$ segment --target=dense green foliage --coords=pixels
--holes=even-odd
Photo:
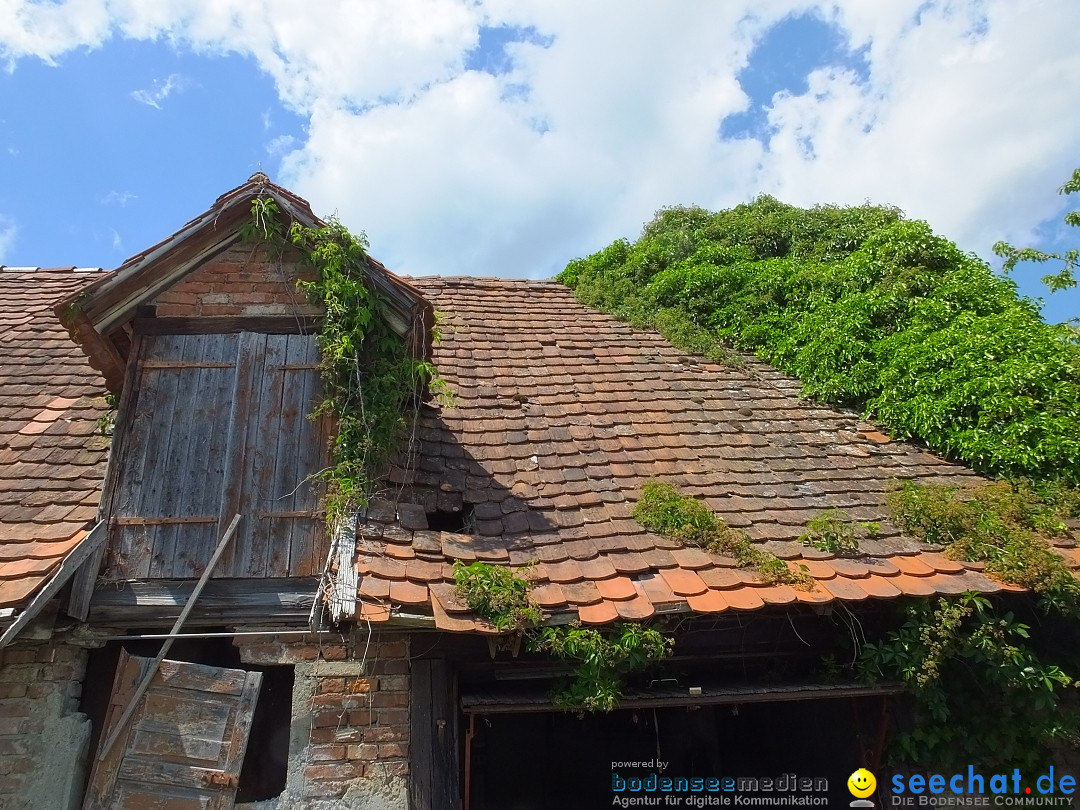
[[[754,202],[714,214],[697,207],[661,210],[636,243],[620,240],[593,255],[570,263],[559,277],[585,302],[638,325],[656,327],[679,347],[724,361],[729,346],[754,353],[801,380],[806,393],[824,401],[863,409],[898,437],[918,437],[943,455],[964,460],[983,472],[1080,481],[1080,348],[1072,329],[1044,324],[1035,303],[1018,297],[1013,282],[995,276],[988,265],[935,234],[922,222],[904,220],[897,209],[869,206],[798,209],[763,196]]]
[[[330,525],[367,502],[391,455],[407,429],[405,402],[438,378],[433,365],[411,355],[403,339],[390,329],[383,314],[384,304],[368,285],[365,235],[355,236],[334,219],[321,228],[308,228],[296,223],[284,235],[276,205],[270,197],[253,200],[252,217],[245,237],[300,248],[301,262],[315,269],[315,280],[297,282],[301,290],[324,310],[322,327],[317,336],[325,398],[309,416],[331,413],[338,427],[332,443],[332,465],[320,475],[327,481],[327,520]]]
[[[794,571],[782,560],[756,546],[746,534],[728,527],[720,517],[714,514],[700,501],[681,495],[669,484],[652,480],[646,484],[632,514],[640,524],[651,531],[684,544],[699,547],[717,554],[731,556],[740,567],[755,567],[760,578],[767,583],[784,583],[808,587],[812,582],[807,573]]]
[[[869,678],[901,678],[909,686],[911,704],[896,715],[897,728],[890,745],[891,757],[899,765],[932,767],[943,771],[973,765],[977,771],[1019,767],[1027,771],[1054,761],[1054,748],[1063,745],[1080,746],[1080,718],[1075,700],[1063,700],[1065,691],[1076,687],[1076,681],[1058,663],[1047,662],[1047,655],[1030,644],[1030,627],[978,595],[917,600],[906,608],[906,622],[879,642],[864,645],[861,658],[862,673]],[[1070,643],[1051,650],[1050,662],[1072,653]]]
[[[473,610],[490,621],[501,632],[519,631],[540,624],[543,620],[543,613],[530,594],[531,584],[528,579],[519,575],[507,567],[494,565],[477,561],[466,566],[461,560],[454,562],[453,570],[457,595]]]

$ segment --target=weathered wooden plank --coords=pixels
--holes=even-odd
[[[167,655],[174,642],[172,636],[176,634],[193,609],[199,596],[205,587],[213,571],[237,530],[240,520],[240,515],[235,515],[221,539],[205,570],[196,584],[189,598],[172,628],[170,635],[162,644],[155,659],[151,663],[150,668],[137,687],[134,695],[105,741],[98,756],[99,760],[104,758],[120,736],[128,730],[127,723],[137,709],[137,705],[154,677],[158,676],[158,668]]]
[[[162,503],[168,501],[169,491],[166,475],[169,441],[174,421],[173,405],[177,395],[181,373],[165,370],[147,370],[142,371],[139,411],[146,414],[145,433],[137,439],[132,435],[132,448],[139,440],[145,444],[142,463],[125,465],[132,475],[125,485],[130,499],[128,508],[117,507],[117,516],[169,514],[162,510]],[[144,577],[149,575],[153,558],[157,551],[158,532],[152,527],[120,527],[119,563],[125,576]],[[178,358],[182,349],[183,337],[163,336],[150,342],[146,356],[147,361]]]
[[[437,807],[432,799],[434,790],[435,772],[434,765],[435,729],[432,720],[432,660],[413,661],[410,670],[410,750],[409,773],[410,807],[419,808]]]
[[[251,414],[248,418],[248,460],[243,470],[241,506],[246,516],[246,527],[235,557],[234,577],[266,577],[269,557],[270,518],[258,516],[269,508],[270,483],[273,476],[274,452],[281,430],[282,375],[272,373],[273,366],[280,365],[284,359],[286,335],[265,335],[261,355],[254,361],[258,367],[255,372],[257,382],[252,387]]]
[[[215,362],[196,359],[192,360],[162,361],[149,361],[143,364],[144,369],[170,369],[179,370],[213,368],[232,368],[234,364],[231,362]],[[195,335],[195,337],[221,337],[214,335],[205,336],[201,335]]]
[[[132,753],[175,761],[180,760],[216,760],[221,757],[223,745],[221,739],[209,739],[192,736],[186,728],[183,734],[171,733],[171,729],[148,731],[145,719],[135,731],[130,747]]]
[[[217,334],[238,333],[246,331],[267,334],[315,334],[321,326],[322,318],[309,316],[288,317],[284,316],[261,316],[257,317],[225,316],[208,317],[178,318],[174,317],[152,318],[135,318],[132,323],[136,334],[158,335],[163,334],[191,334],[208,333]]]
[[[309,418],[322,399],[322,384],[318,369],[319,351],[315,338],[294,338],[302,350],[303,363],[317,367],[302,375],[303,383],[303,397],[300,404],[299,468],[305,480],[296,493],[294,500],[294,510],[319,509],[325,486],[322,480],[313,477],[328,464],[327,436],[324,432],[328,423],[326,415],[314,420]],[[313,575],[321,571],[329,550],[329,539],[322,516],[305,525],[293,527],[289,556],[289,574],[293,576]]]
[[[102,495],[100,516],[114,513],[112,508],[115,498],[122,465],[120,461],[128,452],[126,442],[138,400],[138,380],[140,369],[143,338],[137,334],[133,338],[125,373],[123,389],[119,400],[112,444],[110,461],[108,465]],[[106,537],[106,541],[98,546],[97,550],[83,563],[73,579],[68,598],[67,613],[83,622],[87,617],[95,581],[101,569],[110,538]],[[106,535],[111,534],[106,526]]]
[[[184,491],[184,510],[186,514],[214,515],[216,524],[222,506],[224,486],[224,455],[232,409],[231,396],[235,386],[238,343],[238,335],[209,335],[203,337],[203,356],[208,360],[227,364],[226,368],[207,368],[200,373],[195,408],[191,423],[196,432],[189,450],[189,469],[198,471],[198,475],[190,475]],[[185,527],[178,532],[174,558],[169,577],[196,576],[201,573],[214,549],[218,533],[215,524]]]
[[[147,690],[143,704],[142,715],[137,728],[151,734],[162,732],[199,737],[213,737],[222,738],[231,716],[231,707],[219,700],[199,700],[195,691],[189,696],[180,696],[166,689]]]
[[[197,515],[184,517],[180,516],[132,517],[113,517],[110,522],[113,526],[148,526],[190,524],[202,524],[207,523],[216,525],[218,519],[216,515]]]
[[[268,372],[281,379],[280,424],[274,455],[273,471],[268,490],[268,507],[275,512],[295,512],[299,489],[303,487],[306,471],[300,463],[300,453],[303,424],[304,371],[299,373],[290,366],[305,358],[302,342],[313,338],[301,336],[286,336],[282,363],[268,367]],[[281,577],[290,575],[290,550],[294,535],[303,533],[303,521],[290,520],[283,514],[281,518],[272,518],[268,521],[269,539],[268,575]]]
[[[237,359],[237,370],[233,395],[229,434],[225,459],[224,493],[219,523],[219,531],[224,527],[234,514],[246,514],[240,510],[245,506],[244,482],[249,464],[256,426],[252,404],[261,384],[263,364],[261,360],[265,351],[266,335],[245,332],[240,335]],[[220,577],[246,576],[250,558],[250,520],[244,517],[239,528],[238,542],[230,549],[216,575]]]
[[[161,407],[168,410],[169,432],[164,458],[159,474],[161,493],[155,509],[141,513],[145,515],[180,516],[188,514],[185,501],[190,499],[190,490],[198,476],[192,475],[189,455],[193,441],[197,441],[201,426],[193,418],[199,402],[199,383],[204,370],[190,365],[159,369],[151,365],[155,360],[144,364],[144,373],[174,374],[176,378],[175,398],[160,403]],[[149,573],[151,577],[174,576],[173,570],[179,527],[170,523],[152,527],[154,539]],[[180,344],[177,362],[188,364],[204,356],[208,335],[176,336]]]
[[[242,671],[208,665],[200,665],[199,669],[193,669],[177,661],[163,660],[159,666],[161,687],[177,690],[190,690],[239,696],[243,691],[246,681],[246,674]],[[155,688],[152,684],[151,691]]]

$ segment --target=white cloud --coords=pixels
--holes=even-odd
[[[271,139],[266,145],[266,151],[270,156],[279,157],[288,153],[296,147],[297,141],[294,136],[287,134],[283,134]]]
[[[100,201],[102,205],[116,205],[124,208],[130,201],[138,199],[138,196],[131,192],[112,190],[102,197]]]
[[[657,207],[682,202],[724,207],[767,191],[794,203],[891,201],[984,256],[998,237],[1022,241],[1063,203],[1052,192],[1071,171],[1080,139],[1080,56],[1073,41],[1080,24],[1080,6],[1070,0],[786,0],[668,3],[654,1],[573,3],[568,0],[403,0],[397,3],[318,0],[300,5],[282,0],[177,0],[168,4],[124,0],[78,0],[46,5],[0,0],[0,62],[32,56],[54,63],[74,47],[107,47],[109,38],[165,39],[206,54],[236,53],[251,57],[275,80],[282,102],[308,119],[305,141],[271,140],[266,149],[283,160],[281,180],[309,198],[317,211],[339,211],[346,224],[370,233],[375,254],[402,271],[542,275],[620,235],[632,236]],[[775,132],[766,140],[721,141],[717,134],[723,118],[749,104],[736,78],[761,34],[786,15],[812,10],[845,29],[854,48],[865,46],[869,79],[828,67],[811,74],[807,93],[777,95],[768,115]],[[521,42],[507,46],[512,69],[496,77],[463,68],[484,24],[532,27],[551,43]]]
[[[140,103],[160,110],[163,102],[173,93],[182,91],[187,86],[187,81],[182,75],[174,73],[163,80],[154,80],[152,88],[135,90],[130,93],[133,99]]]
[[[17,232],[17,227],[14,221],[0,213],[0,265],[4,264],[7,256],[15,243]]]

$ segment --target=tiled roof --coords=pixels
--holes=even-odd
[[[429,278],[413,280],[442,316],[442,342],[435,347],[434,360],[457,399],[453,409],[420,412],[412,454],[392,470],[384,497],[372,502],[358,540],[359,617],[372,620],[388,619],[391,609],[414,614],[432,612],[436,626],[448,630],[490,630],[454,597],[451,565],[456,559],[520,566],[535,560],[533,595],[549,614],[574,613],[585,623],[647,618],[655,613],[686,610],[711,613],[798,602],[813,603],[1011,589],[981,574],[982,564],[957,562],[901,533],[887,521],[884,493],[897,478],[955,484],[977,482],[971,470],[946,462],[913,444],[893,441],[858,416],[800,399],[798,382],[753,359],[738,365],[717,365],[675,350],[657,333],[639,330],[582,305],[559,283],[511,280]],[[643,485],[660,478],[691,494],[777,556],[805,569],[816,583],[810,590],[767,584],[731,559],[688,548],[645,531],[630,515]],[[839,557],[797,543],[807,521],[830,507],[843,508],[853,519],[881,521],[880,536],[862,541],[858,557]],[[469,535],[427,529],[427,514],[470,506],[474,521]],[[1080,568],[1076,549],[1060,551]]]
[[[0,267],[0,607],[17,607],[33,594],[85,534],[86,526],[94,519],[109,445],[109,438],[98,434],[96,422],[105,411],[103,382],[57,320],[51,307],[56,301],[91,281],[97,273],[72,267],[44,269]]]

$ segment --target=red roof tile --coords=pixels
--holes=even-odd
[[[0,268],[0,607],[19,607],[42,586],[67,554],[85,535],[84,529],[94,518],[110,440],[98,432],[97,421],[106,411],[104,382],[57,320],[51,306],[103,274],[72,269],[22,270]]]
[[[752,358],[733,366],[706,363],[677,351],[656,333],[639,330],[580,304],[558,283],[512,280],[426,278],[412,282],[443,316],[442,339],[433,357],[456,400],[454,409],[421,409],[408,461],[390,472],[399,502],[472,510],[478,536],[414,531],[408,568],[371,544],[357,548],[362,595],[366,578],[393,580],[389,586],[369,587],[377,595],[401,580],[429,588],[435,623],[444,630],[493,630],[454,598],[450,562],[480,559],[518,566],[533,561],[534,598],[550,613],[572,612],[589,624],[650,616],[656,609],[716,612],[797,603],[813,604],[980,590],[1013,590],[905,535],[889,523],[884,494],[897,478],[961,484],[979,481],[971,471],[880,433],[853,415],[801,399],[799,383]],[[733,527],[744,529],[758,544],[816,580],[813,589],[767,584],[750,568],[738,568],[731,557],[710,554],[646,532],[630,515],[644,483],[658,477],[701,499]],[[845,508],[854,519],[879,521],[880,536],[862,541],[860,556],[842,557],[798,543],[805,522],[829,508]],[[422,611],[418,590],[397,601],[389,590],[391,603]],[[47,397],[28,409],[23,424],[48,407]],[[1058,549],[1079,566],[1080,552]],[[398,510],[384,504],[388,522]]]

